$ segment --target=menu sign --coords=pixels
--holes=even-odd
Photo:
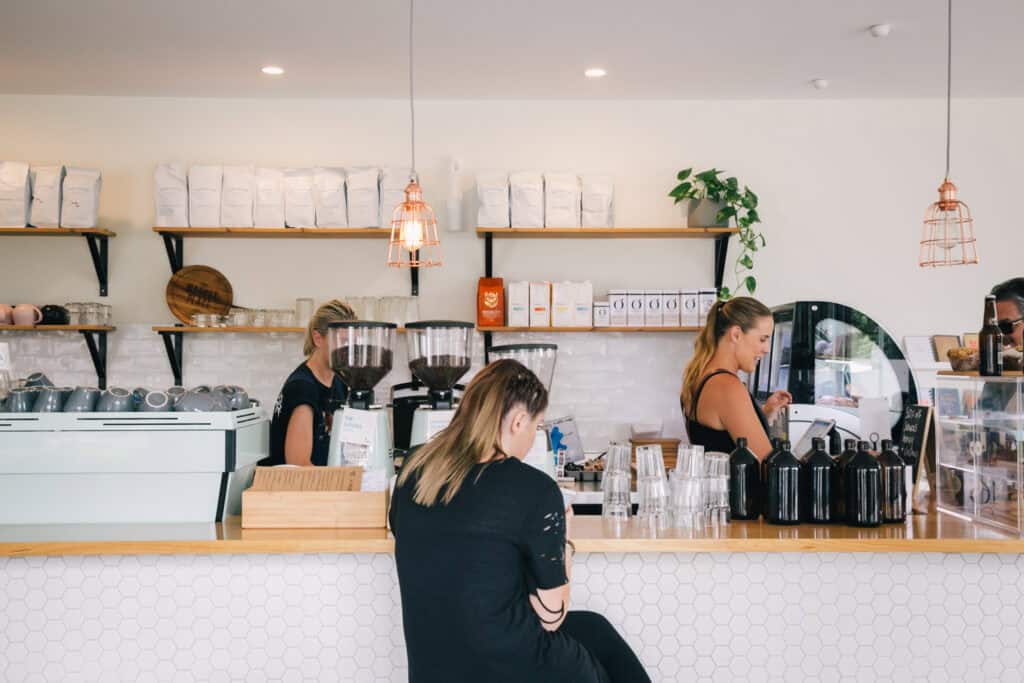
[[[911,493],[911,507],[916,512],[927,512],[930,497],[935,490],[935,471],[934,447],[930,442],[933,409],[929,406],[913,405],[905,408],[903,429],[899,444],[901,457],[908,466],[908,489]]]

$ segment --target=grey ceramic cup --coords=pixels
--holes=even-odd
[[[136,409],[138,409],[144,402],[149,390],[144,387],[136,387],[132,392],[132,399]]]
[[[65,386],[66,387],[60,387],[59,390],[65,403],[65,404],[70,397],[74,391],[74,388]]]
[[[26,379],[26,387],[36,387],[53,386],[52,382],[46,375],[41,372],[37,372],[29,375]]]
[[[96,407],[96,412],[131,412],[133,409],[132,394],[124,388],[114,387],[104,391],[99,398]]]
[[[36,399],[33,406],[33,412],[48,413],[63,412],[64,400],[60,389],[55,387],[45,387],[37,393]]]
[[[148,393],[138,410],[144,412],[166,412],[172,410],[172,405],[170,397],[164,392],[158,391],[153,391]]]
[[[250,407],[250,402],[248,394],[242,387],[236,386],[230,387],[235,390],[231,398],[231,410],[242,410]]]
[[[102,392],[99,388],[79,386],[75,388],[71,395],[66,401],[64,407],[64,412],[91,412],[95,411],[98,400]]]
[[[196,392],[193,390],[183,395],[176,403],[174,407],[175,411],[180,412],[211,412],[216,410],[218,402],[215,396],[208,392]]]
[[[37,392],[24,388],[16,388],[10,391],[7,402],[7,411],[13,413],[24,413],[32,411],[36,397]]]

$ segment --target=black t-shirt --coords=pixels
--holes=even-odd
[[[528,592],[565,585],[565,522],[563,498],[556,484],[545,474],[512,458],[474,467],[451,503],[424,507],[412,500],[415,482],[410,478],[393,496],[390,518],[396,541],[395,551],[411,683],[478,681],[499,682],[600,681],[596,662],[583,646],[562,631],[546,632],[528,601]]]
[[[330,388],[323,385],[315,376],[304,361],[288,377],[276,401],[270,429],[269,443],[270,455],[258,464],[266,466],[285,464],[285,442],[289,422],[294,411],[298,406],[309,405],[313,412],[313,444],[311,458],[313,465],[325,466],[327,462],[331,424],[334,410],[343,405],[347,395],[347,388],[335,374]]]

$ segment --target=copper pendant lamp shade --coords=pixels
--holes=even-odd
[[[415,168],[415,137],[413,33],[414,3],[410,0],[409,5],[409,90],[411,129],[411,173],[409,183],[405,189],[405,200],[394,209],[391,222],[387,265],[394,267],[409,267],[416,268],[441,266],[441,261],[436,219],[432,208],[424,201]]]
[[[957,188],[949,179],[950,140],[952,8],[952,0],[948,0],[947,45],[947,125],[946,148],[946,173],[944,181],[938,189],[940,199],[927,208],[924,220],[919,252],[919,266],[926,267],[978,264],[978,260],[972,215],[968,206],[957,198]]]

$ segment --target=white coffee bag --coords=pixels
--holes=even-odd
[[[280,169],[274,168],[257,168],[255,176],[255,190],[253,214],[255,227],[272,228],[285,228],[284,172]]]
[[[574,304],[575,286],[573,282],[551,282],[551,327],[572,327],[574,323]]]
[[[553,227],[574,228],[580,226],[580,208],[581,194],[579,178],[572,174],[550,173],[544,175],[545,196],[544,213],[544,227]]]
[[[189,203],[189,225],[193,227],[221,227],[221,215],[220,217],[223,169],[220,165],[197,165],[190,167],[188,175]]]
[[[285,227],[300,228],[312,228],[316,227],[313,175],[313,169],[290,169],[285,172],[284,180],[285,190]]]
[[[516,172],[509,175],[510,191],[510,209],[512,226],[517,227],[537,228],[544,227],[544,179],[542,174],[534,172]]]
[[[187,227],[189,223],[189,201],[187,175],[184,164],[176,163],[166,163],[156,165],[154,175],[155,226],[160,227]]]
[[[478,173],[476,180],[478,207],[478,215],[477,224],[481,227],[507,227],[511,226],[510,217],[510,199],[509,176],[506,172],[492,171]]]
[[[313,171],[314,198],[317,227],[328,228],[337,228],[348,227],[346,194],[345,187],[345,171],[340,168],[329,168],[318,167]]]
[[[405,189],[410,180],[411,168],[384,168],[381,173],[380,188],[380,205],[379,214],[382,227],[390,227],[395,209],[405,201]]]
[[[512,327],[530,327],[530,283],[526,281],[513,281],[508,283],[506,299],[507,309],[507,326]]]
[[[60,219],[62,188],[65,171],[63,165],[53,166],[32,167],[30,171],[32,197],[29,220],[29,224],[36,227],[55,228],[60,226]]]
[[[20,162],[0,162],[0,227],[26,227],[28,223],[31,198],[31,189],[28,164]]]
[[[89,228],[96,227],[102,179],[100,170],[91,169],[67,167],[62,192],[61,227],[70,228]]]
[[[378,168],[354,168],[347,170],[348,223],[350,227],[377,227],[381,226],[379,186],[380,173]]]
[[[600,228],[610,228],[614,226],[613,203],[613,185],[611,176],[585,176],[581,177],[582,199],[581,223],[583,227]]]
[[[255,171],[253,166],[224,166],[223,172],[221,215],[221,225],[225,227],[253,227],[253,211],[255,188]]]

